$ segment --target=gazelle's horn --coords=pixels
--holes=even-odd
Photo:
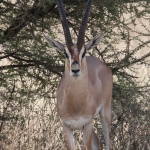
[[[87,5],[86,3],[86,8],[83,15],[81,24],[79,32],[78,40],[77,41],[77,45],[79,46],[83,46],[84,42],[85,31],[86,27],[89,14],[92,2],[92,0],[88,0]]]
[[[72,46],[73,44],[71,36],[68,25],[68,21],[66,20],[66,16],[64,10],[63,5],[61,0],[57,0],[57,4],[58,8],[61,21],[64,33],[66,44],[68,46]]]

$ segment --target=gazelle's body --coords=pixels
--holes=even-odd
[[[109,129],[111,118],[111,105],[112,83],[112,75],[110,69],[101,61],[97,58],[92,56],[89,56],[84,58],[83,62],[82,75],[76,78],[72,77],[69,73],[70,71],[67,66],[68,62],[67,61],[69,60],[66,60],[65,65],[65,71],[63,76],[59,84],[57,94],[57,106],[58,112],[60,116],[65,127],[66,128],[68,128],[70,132],[69,132],[66,138],[70,141],[66,141],[70,147],[70,149],[74,149],[73,148],[72,130],[76,130],[77,129],[82,130],[86,128],[86,126],[90,125],[91,126],[93,118],[100,113],[101,113],[102,122],[105,129],[107,133],[106,137],[105,137],[109,144]],[[86,130],[89,130],[84,132],[93,132],[88,129]],[[92,137],[89,137],[89,141],[90,139]],[[99,150],[98,148],[94,150]]]
[[[101,61],[95,57],[91,56],[89,56],[84,58],[83,62],[85,68],[83,68],[82,75],[76,78],[70,76],[69,71],[71,71],[67,69],[67,61],[65,67],[65,72],[59,84],[57,94],[57,106],[58,112],[63,122],[71,128],[74,129],[83,129],[85,125],[91,121],[100,111],[102,107],[106,107],[105,106],[110,108],[111,104],[110,102],[111,98],[112,80],[112,75],[110,69]],[[82,120],[81,118],[83,118],[83,122]]]
[[[92,0],[88,0],[85,12],[83,16],[78,39],[77,43],[73,44],[70,33],[64,12],[62,4],[60,0],[58,0],[58,7],[63,27],[65,35],[66,42],[66,46],[57,41],[55,41],[45,36],[45,38],[49,44],[53,47],[66,55],[65,66],[65,71],[63,76],[58,86],[57,93],[57,107],[58,113],[63,123],[63,127],[65,135],[65,139],[67,150],[73,150],[73,135],[72,131],[77,129],[78,130],[83,130],[83,138],[84,144],[87,150],[100,150],[99,140],[96,134],[93,129],[92,124],[93,119],[96,115],[100,114],[101,118],[102,126],[104,134],[106,147],[105,145],[105,150],[111,150],[112,146],[111,147],[110,133],[111,111],[111,106],[112,84],[112,75],[110,70],[105,63],[101,61],[96,57],[92,56],[85,57],[85,52],[94,47],[99,43],[102,37],[102,33],[95,37],[85,45],[84,40],[85,28]]]

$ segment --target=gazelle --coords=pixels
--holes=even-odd
[[[86,44],[84,43],[85,30],[90,9],[93,0],[88,0],[85,11],[83,15],[82,21],[79,32],[77,43],[73,43],[66,18],[61,0],[58,0],[57,3],[60,16],[65,36],[66,46],[57,41],[51,39],[45,36],[46,41],[48,42],[50,46],[58,50],[66,55],[65,64],[65,70],[64,74],[59,83],[57,91],[57,107],[58,113],[61,119],[63,124],[63,128],[65,136],[65,141],[67,150],[73,150],[73,130],[83,130],[83,138],[84,144],[87,150],[100,150],[99,140],[92,126],[92,120],[96,115],[100,114],[105,141],[105,149],[108,150],[112,149],[110,135],[111,111],[111,106],[112,84],[112,74],[110,70],[105,63],[101,61],[97,58],[93,56],[85,56],[86,52],[98,45],[102,38],[102,33],[95,37]]]

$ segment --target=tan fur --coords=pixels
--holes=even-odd
[[[92,143],[97,143],[97,144],[93,146],[98,148],[99,150],[99,146],[98,142],[93,139],[97,139],[96,134],[94,133],[92,128],[88,129],[93,119],[96,112],[96,109],[101,105],[102,107],[100,111],[101,117],[103,122],[105,122],[106,128],[106,132],[110,130],[111,114],[111,106],[112,84],[112,74],[110,70],[106,65],[106,64],[101,61],[97,58],[92,56],[88,56],[88,57],[83,58],[81,64],[81,75],[76,77],[71,76],[69,73],[70,69],[69,61],[70,60],[66,59],[65,64],[65,71],[63,76],[58,86],[57,95],[57,108],[59,115],[61,118],[64,125],[67,127],[66,122],[71,123],[69,122],[71,119],[72,126],[68,128],[75,129],[73,123],[74,123],[78,124],[82,126],[78,128],[83,130],[83,131],[86,136],[87,132],[91,135],[88,135],[84,142],[88,150],[90,150],[92,145]],[[110,150],[111,148],[111,140],[107,138],[111,135],[107,135],[105,136],[106,144],[108,143],[108,145],[106,145],[106,150]],[[73,146],[70,141],[67,146],[67,150],[69,150],[73,149]],[[69,133],[68,135],[67,133],[66,138],[70,138]],[[76,122],[81,119],[80,118],[84,118],[80,120],[82,121]],[[87,128],[88,130],[85,129]],[[105,135],[105,130],[104,133]]]

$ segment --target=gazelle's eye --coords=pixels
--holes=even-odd
[[[84,51],[83,55],[82,53],[82,58],[84,58],[86,53],[86,51]]]
[[[67,59],[69,59],[69,57],[67,53],[65,51],[64,53]]]

